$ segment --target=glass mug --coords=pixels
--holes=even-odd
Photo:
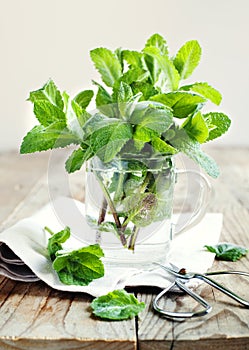
[[[179,234],[189,229],[200,221],[206,212],[211,192],[210,183],[204,175],[194,170],[177,170],[175,164],[175,156],[164,156],[160,155],[153,158],[138,156],[117,158],[108,163],[104,163],[96,156],[87,162],[86,171],[85,200],[85,210],[86,220],[91,229],[83,233],[82,240],[87,244],[99,243],[105,254],[104,263],[119,267],[124,266],[143,268],[150,268],[154,262],[165,263],[169,255],[171,242],[174,235]],[[188,193],[195,196],[191,200],[196,203],[195,208],[188,212],[183,225],[174,224],[173,213],[175,186],[184,173],[192,182],[188,185]],[[191,190],[192,184],[197,184],[197,188]],[[187,213],[179,213],[181,218]]]

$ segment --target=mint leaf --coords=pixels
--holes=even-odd
[[[60,92],[57,88],[55,84],[52,80],[49,80],[41,89],[34,91],[30,92],[30,95],[28,100],[34,103],[34,102],[41,101],[46,101],[56,106],[60,109],[63,110],[64,105],[62,97]]]
[[[200,143],[202,143],[206,141],[209,135],[209,130],[204,118],[203,117],[201,113],[202,112],[197,112],[195,115],[189,118],[184,122],[182,126],[187,132],[189,136],[195,139]]]
[[[40,123],[40,124],[44,126],[48,126],[53,123],[56,122],[65,122],[66,124],[66,119],[65,114],[63,111],[53,104],[52,105],[49,101],[43,100],[39,100],[34,102],[34,113],[37,119]]]
[[[152,140],[152,144],[151,142],[153,149],[157,152],[158,152],[162,154],[174,154],[178,152],[176,149],[161,139],[162,138],[157,137],[153,137]]]
[[[179,50],[176,56],[173,61],[174,65],[179,73],[181,78],[181,79],[185,79],[189,77],[197,66],[198,66],[201,56],[201,48],[197,40],[192,40],[187,42],[179,49]]]
[[[139,127],[147,128],[152,130],[160,134],[164,132],[172,125],[173,121],[172,113],[170,109],[161,105],[157,105],[152,103],[150,104],[144,102],[137,104],[136,108],[131,116],[130,121],[132,124],[139,125]]]
[[[92,150],[90,148],[82,149],[84,148],[80,148],[78,149],[73,151],[73,152],[66,161],[65,166],[66,169],[68,173],[71,173],[76,171],[80,169],[84,163],[86,161],[93,156]]]
[[[150,100],[159,102],[169,107],[173,110],[174,117],[181,118],[185,118],[194,113],[198,110],[202,108],[203,104],[207,101],[204,98],[198,95],[186,92],[176,91],[178,92],[174,92],[163,94],[159,94],[151,97]]]
[[[218,105],[221,103],[222,97],[222,96],[219,91],[214,88],[207,83],[205,82],[198,82],[200,83],[196,83],[189,85],[183,86],[179,89],[182,90],[187,91],[191,91],[195,92],[208,99],[215,104]]]
[[[21,154],[28,153],[38,152],[42,151],[55,148],[64,147],[71,144],[75,144],[79,143],[78,139],[66,128],[64,123],[57,122],[52,124],[47,127],[40,125],[36,126],[29,132],[27,134],[24,138],[21,145],[20,152]]]
[[[96,68],[99,72],[101,75],[103,81],[107,86],[112,87],[113,87],[114,83],[119,79],[122,74],[122,68],[120,63],[118,59],[114,53],[108,49],[104,48],[97,48],[92,50],[91,49],[90,54],[91,58],[94,63]]]
[[[135,317],[140,312],[145,308],[145,304],[137,300],[133,294],[129,294],[124,290],[115,290],[107,294],[94,299],[90,305],[92,309],[94,314],[99,317],[106,319],[115,320],[123,320]]]
[[[140,101],[144,101],[148,100],[154,95],[158,94],[158,92],[154,87],[154,86],[149,83],[145,82],[135,82],[131,84],[134,95],[135,94],[142,92],[142,98],[141,96]]]
[[[168,53],[168,49],[166,41],[160,34],[154,33],[147,41],[145,47],[154,47],[158,48],[162,56],[163,55],[167,55]]]
[[[84,124],[84,120],[82,120],[83,115],[83,111],[79,104],[74,100],[73,100],[68,96],[66,92],[64,92],[63,95],[66,102],[65,110],[67,127],[78,139],[82,141],[83,139],[84,134],[82,128]]]
[[[207,173],[209,175],[214,178],[217,178],[219,175],[219,169],[215,161],[205,153],[201,150],[200,145],[197,141],[188,136],[188,135],[185,130],[181,129],[180,131],[176,129],[176,133],[173,139],[169,140],[173,147],[174,147],[179,151],[180,151],[184,153],[202,167]]]
[[[48,243],[47,248],[49,255],[52,261],[55,259],[57,251],[61,250],[62,248],[62,243],[66,242],[69,239],[70,235],[70,229],[71,228],[67,227],[63,230],[57,233],[53,233],[49,228],[45,227],[44,229],[48,231],[51,235],[52,233],[52,237],[48,239]]]
[[[123,57],[130,66],[135,67],[144,68],[143,58],[143,54],[141,52],[128,50],[125,50],[121,53],[123,53]]]
[[[221,243],[213,246],[205,245],[208,251],[209,251],[216,254],[216,258],[220,260],[235,261],[239,260],[240,259],[247,254],[248,250],[244,247],[243,247],[229,243]]]
[[[207,140],[205,141],[209,141],[219,137],[226,132],[229,128],[231,124],[231,121],[229,117],[223,113],[215,112],[209,112],[211,113],[204,114],[203,117],[208,125],[211,125],[212,129],[209,132],[209,136]]]
[[[169,59],[167,55],[162,55],[159,48],[150,46],[151,47],[145,47],[145,49],[143,50],[145,54],[153,58],[154,58],[154,60],[158,65],[161,70],[161,74],[162,74],[166,82],[166,87],[170,90],[177,90],[179,84],[180,78],[179,74],[171,60]]]
[[[91,90],[86,90],[79,93],[75,96],[74,101],[83,109],[84,109],[88,106],[91,101],[92,98],[94,94],[95,93]]]
[[[114,122],[95,131],[90,137],[90,144],[93,151],[103,162],[108,162],[112,160],[117,154],[125,144],[128,140],[132,138],[132,132],[131,125],[127,123],[120,121]]]
[[[104,256],[103,252],[99,245],[98,244],[85,247],[69,252],[57,252],[55,260],[53,262],[53,268],[57,273],[61,282],[68,285],[87,285],[95,279],[100,278],[104,276],[104,266],[100,258]]]
[[[120,79],[122,81],[130,85],[131,84],[135,82],[142,82],[146,80],[149,76],[149,72],[140,68],[136,67],[138,68],[132,68],[125,72]]]

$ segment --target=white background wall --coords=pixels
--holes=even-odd
[[[24,135],[35,123],[31,104],[25,101],[30,91],[41,87],[50,77],[54,79],[59,88],[73,94],[80,89],[91,87],[91,79],[98,79],[98,75],[95,71],[89,58],[89,50],[99,46],[111,48],[123,47],[133,49],[142,49],[145,41],[151,34],[158,32],[166,37],[172,56],[184,42],[191,39],[198,39],[203,49],[203,56],[200,64],[193,76],[193,81],[207,81],[222,92],[223,98],[221,106],[216,108],[210,105],[208,110],[221,110],[230,115],[233,121],[230,132],[219,141],[215,141],[215,145],[230,145],[234,146],[249,145],[249,117],[248,113],[249,91],[249,1],[245,0],[125,0],[42,0],[0,0],[0,97],[1,101],[0,118],[0,151],[18,148]]]

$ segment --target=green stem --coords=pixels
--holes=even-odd
[[[136,225],[134,225],[132,235],[131,235],[129,244],[128,248],[129,250],[133,250],[134,252],[136,240],[138,235],[139,229],[140,228],[136,226]]]
[[[123,185],[125,177],[125,174],[123,173],[119,173],[119,177],[118,182],[114,196],[114,202],[117,202],[121,200],[123,193]]]
[[[103,192],[105,198],[112,214],[117,228],[119,233],[120,239],[122,243],[123,246],[126,246],[126,239],[124,235],[121,230],[120,230],[122,226],[117,213],[113,202],[110,196],[108,191],[103,183],[101,178],[99,178],[98,174],[95,170],[95,175],[98,180],[98,181]]]
[[[46,226],[45,225],[44,230],[46,230],[50,235],[54,235],[54,233],[51,229]]]

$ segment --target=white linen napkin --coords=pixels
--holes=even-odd
[[[105,273],[104,277],[94,280],[87,286],[82,286],[66,285],[61,282],[53,268],[46,251],[47,242],[49,235],[43,228],[48,225],[55,233],[67,226],[71,227],[71,232],[79,232],[79,228],[86,230],[91,230],[88,226],[84,217],[84,204],[69,198],[62,197],[48,204],[31,217],[22,220],[17,223],[0,234],[0,274],[16,280],[31,282],[36,281],[40,279],[53,288],[64,291],[79,292],[84,292],[94,296],[102,295],[116,289],[120,289],[126,286],[155,286],[163,288],[167,288],[174,278],[168,275],[160,267],[150,271],[144,271],[133,268],[112,267],[108,265],[105,266]],[[203,274],[213,264],[214,255],[208,252],[203,248],[205,244],[212,245],[218,243],[222,225],[222,214],[218,213],[207,213],[199,224],[187,231],[175,237],[172,242],[171,252],[169,258],[170,262],[180,267],[184,267],[189,271],[197,271]],[[68,248],[73,249],[77,249],[83,245],[79,236],[71,236]],[[104,257],[102,260],[105,264]],[[64,245],[66,248],[67,242]]]

